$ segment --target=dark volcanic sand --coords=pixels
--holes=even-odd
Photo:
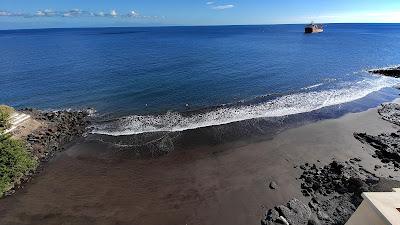
[[[359,157],[364,168],[373,171],[373,166],[380,163],[380,159],[372,158],[369,150],[353,137],[353,132],[358,131],[374,135],[384,132],[392,132],[398,129],[390,123],[379,118],[375,108],[366,112],[347,115],[338,119],[324,121],[285,131],[268,141],[253,143],[241,143],[176,151],[162,158],[139,160],[127,153],[108,150],[101,145],[77,144],[60,154],[47,165],[41,175],[37,177],[22,190],[10,197],[0,200],[0,224],[12,225],[17,224],[69,224],[74,225],[85,224],[126,224],[153,225],[197,224],[201,225],[216,224],[260,224],[261,217],[267,209],[287,202],[293,198],[304,200],[300,187],[300,181],[295,179],[300,176],[301,171],[293,166],[320,160],[321,166],[330,163],[333,157],[341,162],[354,157]],[[386,167],[374,172],[381,177],[394,176],[394,179],[400,179],[399,175]],[[273,180],[277,185],[276,189],[269,188]]]

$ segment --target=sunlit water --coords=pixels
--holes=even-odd
[[[303,35],[303,25],[190,27],[67,29],[0,31],[0,102],[19,107],[33,107],[47,109],[93,107],[101,115],[107,115],[119,119],[97,126],[94,132],[104,134],[123,135],[157,131],[178,131],[262,117],[275,117],[307,112],[334,105],[350,102],[364,97],[383,88],[399,84],[395,79],[368,74],[365,70],[400,64],[400,25],[388,24],[328,24],[322,34]]]

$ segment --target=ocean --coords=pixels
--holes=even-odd
[[[229,123],[257,118],[279,117],[309,112],[362,99],[380,91],[400,85],[395,79],[369,74],[367,70],[400,64],[400,24],[326,24],[324,33],[307,35],[303,33],[304,25],[215,26],[193,27],[107,28],[12,30],[0,30],[0,103],[20,108],[31,107],[47,110],[94,108],[98,116],[108,119],[94,127],[93,133],[113,135],[128,135],[159,131],[180,131]]]

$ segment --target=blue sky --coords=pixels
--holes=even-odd
[[[51,27],[87,27],[110,26],[151,26],[174,25],[216,25],[239,24],[269,24],[292,23],[307,23],[312,20],[325,23],[334,22],[400,22],[400,0],[203,0],[90,0],[0,0],[0,29],[9,29]]]

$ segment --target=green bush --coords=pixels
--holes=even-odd
[[[10,135],[0,134],[0,197],[4,195],[4,193],[12,188],[14,184],[19,182],[22,177],[27,174],[31,171],[35,169],[38,163],[28,152],[26,149],[26,145],[23,141],[13,139]]]
[[[9,128],[11,124],[10,123],[10,117],[14,111],[14,109],[8,106],[4,105],[0,105],[0,132],[4,130]]]

